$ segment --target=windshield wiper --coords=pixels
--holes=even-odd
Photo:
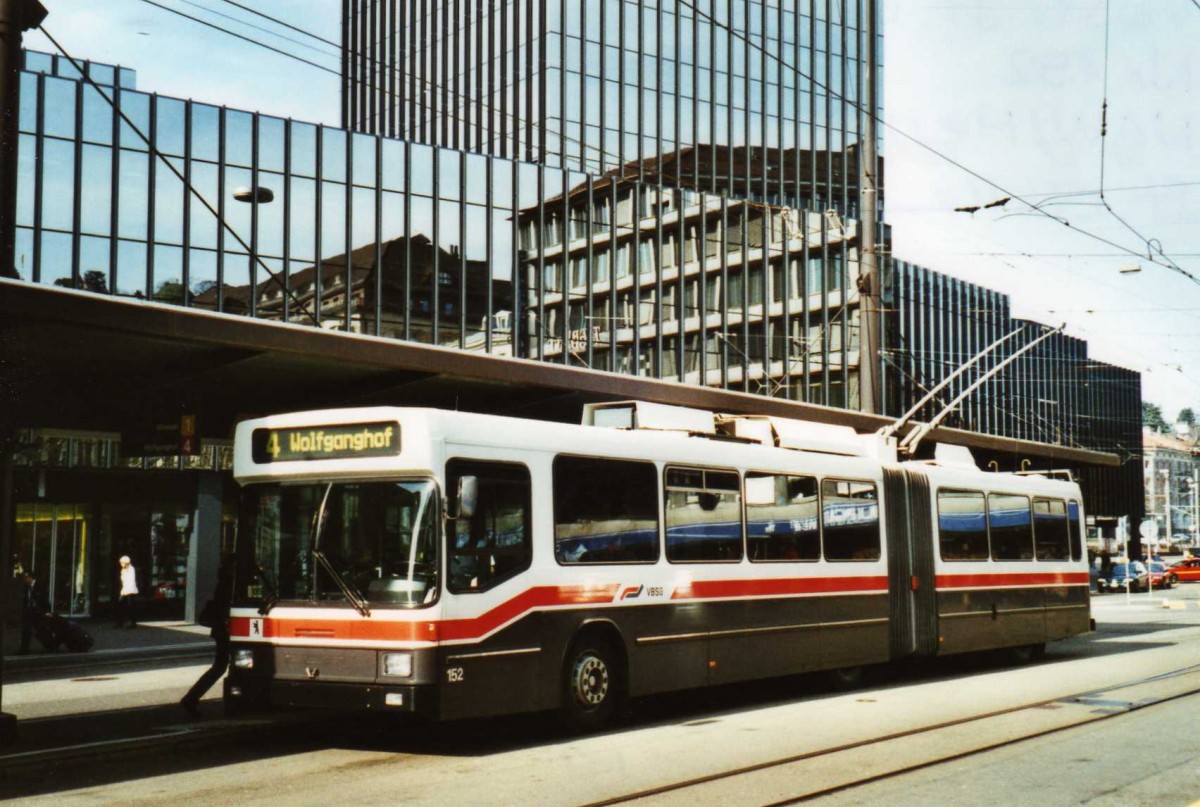
[[[264,590],[258,613],[265,617],[278,602],[278,592],[265,566],[260,563],[255,563],[256,570],[263,583]]]
[[[370,617],[370,612],[367,601],[340,575],[322,552],[315,549],[311,553],[313,558],[317,560],[330,576],[351,605],[364,617]]]

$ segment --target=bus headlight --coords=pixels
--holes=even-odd
[[[383,655],[383,674],[387,676],[402,677],[411,677],[413,670],[413,660],[412,653],[408,652],[400,653],[387,653]]]
[[[235,668],[244,669],[252,669],[254,665],[253,650],[246,648],[239,648],[234,651],[232,663]]]

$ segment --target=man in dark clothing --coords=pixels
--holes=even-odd
[[[32,571],[25,571],[24,576],[25,589],[22,601],[21,622],[21,638],[19,654],[28,654],[32,636],[50,609],[47,597],[43,586]]]
[[[211,635],[216,643],[214,661],[210,668],[204,672],[180,702],[186,712],[193,718],[199,718],[198,703],[203,696],[226,672],[230,659],[230,636],[228,630],[228,623],[232,592],[232,579],[229,569],[229,564],[223,562],[219,571],[217,585],[210,600],[201,612],[199,620],[200,624],[209,626]]]

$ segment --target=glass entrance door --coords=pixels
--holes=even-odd
[[[44,583],[54,612],[62,615],[83,616],[90,612],[90,551],[93,540],[93,518],[91,508],[83,504],[18,504],[15,521],[14,564],[34,571]]]

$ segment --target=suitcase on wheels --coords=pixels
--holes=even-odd
[[[81,625],[76,622],[54,614],[48,614],[42,618],[35,628],[35,633],[39,641],[47,651],[54,651],[64,644],[70,652],[86,652],[92,647],[94,640]]]
[[[47,652],[54,652],[65,640],[66,625],[67,621],[63,617],[53,614],[46,614],[38,621],[34,628],[35,636]]]
[[[82,626],[71,620],[66,620],[65,637],[65,643],[68,649],[72,652],[87,652],[92,647],[94,640]]]

